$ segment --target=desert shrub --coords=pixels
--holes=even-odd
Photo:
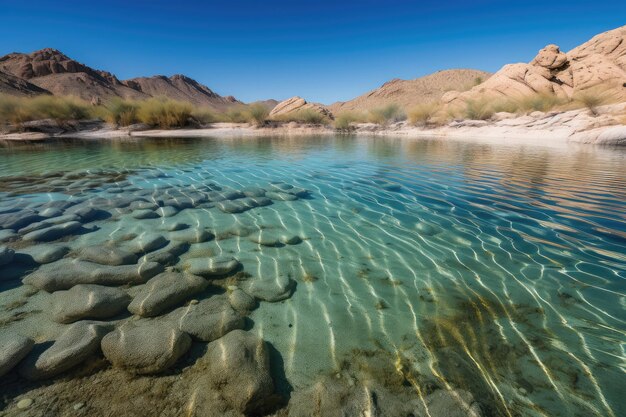
[[[269,115],[269,111],[265,105],[259,103],[255,103],[257,104],[252,104],[247,107],[248,118],[250,122],[255,124],[258,126],[263,125],[267,119]]]
[[[588,109],[590,113],[594,116],[598,115],[597,107],[601,105],[605,104],[609,101],[607,92],[605,90],[597,89],[588,89],[588,90],[577,92],[573,97],[574,102]]]
[[[18,125],[26,121],[31,120],[31,116],[27,110],[25,105],[26,99],[3,94],[0,97],[0,123],[6,123]]]
[[[516,100],[505,98],[495,100],[491,104],[491,110],[495,113],[503,112],[510,113],[517,113],[520,109],[520,103]]]
[[[474,86],[475,86],[479,85],[483,83],[483,78],[479,76],[477,77],[475,77],[474,82]]]
[[[281,121],[292,122],[297,122],[307,124],[329,124],[330,120],[327,116],[313,109],[302,109],[279,118]]]
[[[207,124],[220,122],[227,121],[227,117],[222,113],[218,113],[209,108],[205,107],[194,108],[191,117],[201,124]]]
[[[406,120],[406,115],[402,109],[398,105],[394,104],[389,105],[371,110],[369,116],[369,121],[373,123],[384,125],[390,123]]]
[[[92,107],[84,101],[73,97],[56,97],[48,95],[44,95],[28,98],[20,98],[4,95],[0,97],[0,118],[6,123],[19,124],[30,120],[47,119],[53,119],[59,123],[63,123],[72,120],[81,120],[93,117]]]
[[[235,106],[228,109],[225,113],[225,117],[227,121],[234,123],[245,123],[249,122],[250,115],[249,114],[244,106]]]
[[[411,124],[418,126],[425,126],[432,123],[435,117],[440,109],[440,105],[438,103],[433,102],[429,103],[424,103],[416,106],[409,110],[408,115],[408,119]]]
[[[465,107],[463,116],[467,119],[476,120],[486,120],[492,117],[494,112],[488,100],[484,98],[479,98],[481,99],[467,100],[465,103]]]
[[[531,111],[537,111],[546,112],[551,110],[560,105],[564,104],[566,100],[557,96],[553,94],[541,93],[537,93],[522,98],[518,101],[520,110]]]
[[[349,130],[352,123],[356,123],[363,122],[367,121],[367,115],[361,113],[349,111],[345,111],[339,113],[335,116],[334,125],[336,129],[341,130]]]
[[[133,101],[120,99],[121,98],[114,98],[105,106],[108,114],[107,120],[120,126],[128,126],[137,122],[138,120],[138,111],[140,107],[139,103]]]
[[[193,109],[190,103],[177,101],[162,97],[157,98],[153,98],[140,102],[137,114],[139,121],[152,126],[157,126],[164,129],[175,127],[182,127],[187,125],[191,116]]]

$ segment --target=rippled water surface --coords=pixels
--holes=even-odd
[[[87,245],[158,230],[163,221],[177,221],[209,230],[217,237],[204,243],[193,243],[178,265],[201,252],[235,257],[242,263],[245,278],[294,283],[290,297],[276,302],[262,302],[251,314],[251,329],[273,345],[281,359],[287,383],[295,390],[311,385],[319,376],[370,361],[391,364],[382,379],[396,372],[419,394],[427,385],[468,389],[494,415],[563,416],[626,416],[625,308],[626,272],[626,151],[617,149],[561,148],[376,138],[310,138],[144,140],[139,142],[106,142],[23,145],[0,148],[0,213],[57,200],[83,201],[87,199],[140,195],[149,198],[167,189],[193,196],[213,190],[240,190],[253,186],[268,190],[289,185],[309,191],[294,201],[279,201],[231,215],[208,203],[186,208],[171,218],[135,219],[128,207],[108,208],[113,217],[91,223],[98,228],[63,240],[75,250]],[[29,272],[7,268],[0,284],[0,326],[46,340],[54,326],[38,327],[42,314],[15,306],[12,294],[20,290],[22,276]],[[265,246],[252,241],[260,236],[300,236],[302,243]],[[18,252],[29,245],[16,240],[6,243]]]

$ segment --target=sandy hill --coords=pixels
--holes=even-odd
[[[207,87],[184,75],[144,77],[121,81],[111,73],[91,68],[68,57],[58,50],[47,48],[29,54],[21,53],[13,53],[0,57],[0,71],[4,74],[15,78],[5,81],[5,77],[0,76],[0,90],[9,94],[24,95],[11,86],[18,82],[22,82],[50,92],[55,95],[68,95],[75,96],[88,100],[95,98],[105,100],[115,97],[134,99],[144,99],[157,96],[164,96],[178,100],[188,101],[196,105],[207,106],[217,109],[221,109],[240,102],[232,97],[223,97],[213,92]]]
[[[597,35],[587,42],[564,54],[557,45],[548,45],[529,63],[508,64],[482,84],[464,92],[449,92],[442,97],[443,101],[450,104],[461,103],[469,99],[485,98],[489,99],[508,98],[517,98],[536,93],[552,94],[568,99],[579,93],[595,89],[607,91],[615,100],[622,101],[626,100],[626,26]]]
[[[469,89],[477,82],[481,82],[490,77],[491,74],[483,71],[468,69],[453,69],[441,71],[419,78],[411,80],[395,79],[384,84],[380,87],[363,95],[349,101],[333,103],[328,108],[335,113],[346,110],[366,110],[391,104],[397,104],[403,107],[409,107],[421,103],[439,100],[446,91]]]

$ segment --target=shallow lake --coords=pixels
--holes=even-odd
[[[195,139],[153,139],[121,141],[72,141],[0,147],[0,216],[2,245],[15,250],[14,260],[0,269],[0,332],[21,334],[42,343],[56,339],[68,324],[60,324],[51,316],[49,295],[21,283],[24,278],[37,272],[37,265],[25,261],[61,248],[57,259],[39,268],[77,261],[84,247],[111,245],[129,249],[154,243],[155,235],[189,244],[173,256],[159,260],[170,270],[194,271],[194,259],[236,259],[238,266],[215,278],[215,290],[189,296],[197,300],[239,287],[261,300],[246,318],[246,328],[271,344],[273,366],[283,368],[278,390],[287,393],[304,389],[324,375],[365,374],[382,384],[408,385],[419,397],[431,387],[467,389],[490,415],[561,416],[625,416],[626,276],[626,150],[588,147],[553,147],[378,138],[330,137]],[[15,383],[5,402],[33,387]],[[29,224],[9,223],[14,213],[34,216]],[[47,226],[79,222],[75,228],[43,233]],[[50,292],[61,287],[43,277],[36,284]],[[87,207],[98,211],[93,218],[81,217]],[[132,319],[128,313],[113,317],[121,322]]]

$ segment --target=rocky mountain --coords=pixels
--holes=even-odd
[[[158,96],[164,96],[178,100],[187,101],[199,106],[205,106],[217,109],[223,109],[239,102],[232,97],[223,97],[213,92],[207,87],[184,75],[144,77],[122,81],[109,72],[94,69],[72,59],[55,49],[47,48],[29,54],[21,53],[13,53],[0,57],[0,91],[10,94],[23,95],[22,91],[33,91],[28,94],[51,93],[55,95],[76,96],[89,101],[95,98],[105,101],[114,97],[133,99],[145,99]],[[16,91],[15,85],[23,85]]]
[[[403,107],[410,107],[420,103],[430,102],[439,100],[445,92],[452,90],[460,90],[467,89],[489,78],[491,74],[483,71],[468,69],[454,69],[441,71],[419,78],[411,80],[395,79],[384,84],[378,88],[349,101],[333,103],[328,108],[335,113],[342,111],[357,111],[368,110],[390,104],[396,104]]]
[[[6,94],[18,96],[31,96],[41,94],[50,94],[48,91],[39,87],[11,74],[0,71],[0,94]]]
[[[520,63],[506,65],[482,84],[464,92],[455,91],[446,93],[442,98],[444,102],[453,105],[471,99],[484,98],[488,99],[509,98],[517,98],[536,93],[552,94],[564,98],[570,98],[581,92],[587,91],[595,88],[605,90],[617,101],[626,101],[626,25],[596,36],[587,42],[564,54],[557,45],[549,45],[542,49],[530,63]]]

